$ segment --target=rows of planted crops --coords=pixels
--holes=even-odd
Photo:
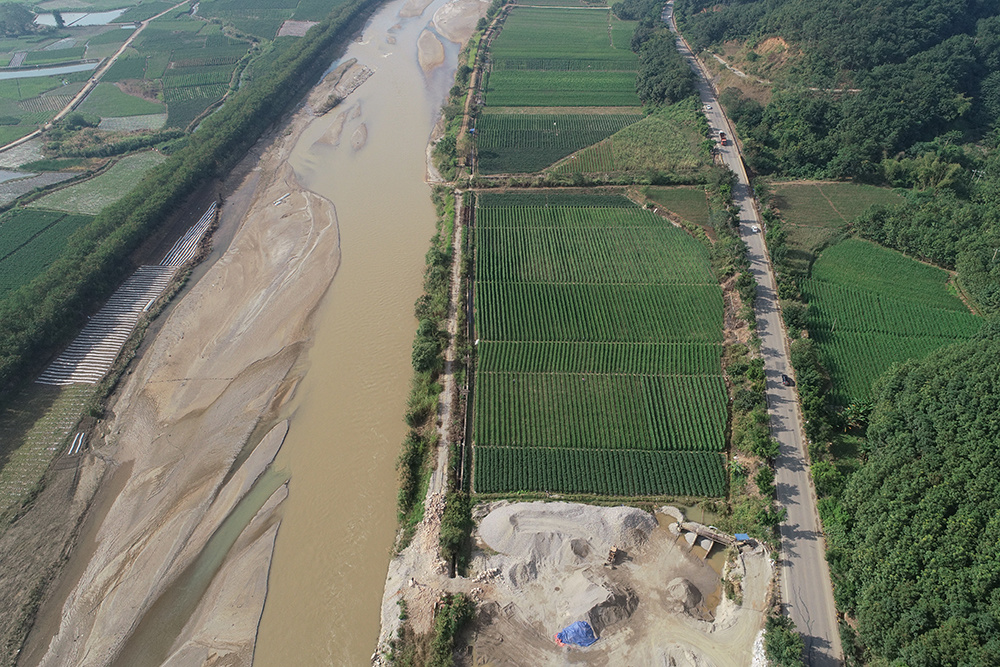
[[[720,495],[725,492],[724,456],[727,395],[721,371],[723,300],[704,247],[670,223],[622,198],[515,194],[481,196],[475,222],[477,371],[473,413],[474,487],[479,493],[562,492],[620,495]]]

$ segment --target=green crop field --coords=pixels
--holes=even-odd
[[[0,128],[0,144],[7,143],[37,130],[39,125],[53,117],[69,100],[71,95],[81,90],[79,82],[87,79],[92,73],[88,71],[58,76],[43,76],[0,81],[0,116],[5,121]]]
[[[144,151],[126,157],[120,160],[107,171],[93,178],[70,186],[52,193],[32,202],[29,206],[33,208],[54,210],[95,215],[103,208],[119,199],[136,185],[143,177],[147,171],[164,160],[164,156],[154,151]]]
[[[171,8],[176,3],[155,0],[151,2],[145,2],[140,5],[131,8],[116,19],[118,23],[136,22],[144,21],[154,16]]]
[[[273,39],[282,23],[287,19],[304,20],[320,20],[326,16],[334,3],[314,0],[261,0],[206,0],[199,7],[199,14],[208,17],[217,18],[233,26],[236,30],[265,39]]]
[[[487,108],[477,122],[476,146],[479,172],[487,174],[536,172],[577,151],[597,143],[643,120],[635,87],[637,58],[629,46],[636,23],[617,20],[609,10],[574,6],[566,1],[558,7],[517,6],[507,17],[501,31],[490,46],[490,66],[480,85]],[[613,160],[612,150],[603,148],[589,156],[585,171],[610,171]]]
[[[616,451],[603,449],[579,450],[507,447],[503,448],[478,448],[476,455],[476,486],[479,493],[507,493],[514,489],[533,492],[559,492],[635,496],[663,495],[666,488],[671,495],[702,496],[720,496],[725,494],[725,475],[720,454],[707,452],[663,452],[630,450]]]
[[[641,103],[635,90],[635,72],[593,71],[504,70],[490,73],[485,99],[487,104],[494,106],[636,106]]]
[[[569,107],[592,106],[638,106],[640,102],[635,91],[637,56],[629,49],[634,24],[613,19],[611,11],[579,8],[538,8],[525,6],[510,12],[500,33],[491,45],[491,70],[484,79],[482,87],[487,105],[495,107],[512,106]],[[617,38],[613,45],[612,34]]]
[[[489,493],[524,491],[599,493],[613,495],[723,495],[725,490],[722,450],[727,413],[727,396],[721,373],[722,293],[708,262],[707,248],[682,231],[622,197],[531,193],[481,196],[475,224],[477,365],[473,429],[476,492]]]
[[[185,129],[210,106],[220,100],[225,93],[227,86],[221,85],[193,87],[169,90],[168,101],[168,112],[167,127]]]
[[[32,51],[27,54],[24,63],[26,65],[35,65],[77,61],[84,58],[85,47],[75,47],[69,48],[40,51]]]
[[[803,291],[809,302],[809,331],[819,346],[823,360],[833,378],[833,400],[842,405],[870,398],[872,382],[895,363],[924,356],[941,346],[967,339],[977,331],[981,323],[947,287],[948,274],[943,270],[923,264],[865,241],[849,238],[825,250],[814,264],[811,278],[803,282]]]
[[[835,239],[852,219],[874,204],[902,203],[901,197],[891,189],[850,183],[828,182],[815,182],[805,183],[790,182],[774,184],[772,202],[779,211],[786,224],[789,263],[803,274],[809,270],[809,266],[815,259],[816,252]]]
[[[701,225],[707,225],[709,221],[709,210],[705,190],[700,187],[666,187],[650,186],[644,190],[645,196],[655,203],[686,221]]]
[[[105,117],[119,117],[137,115],[145,115],[161,113],[165,110],[162,104],[126,94],[112,83],[99,83],[79,107],[80,112],[93,114]]]
[[[115,62],[102,79],[102,81],[110,83],[116,82],[128,79],[141,79],[145,77],[146,59],[147,58],[133,55],[128,57],[122,56]]]
[[[890,189],[867,185],[835,182],[814,182],[806,184],[792,182],[774,184],[772,202],[780,211],[784,220],[791,225],[798,225],[820,227],[838,227],[858,216],[872,205],[902,203],[902,198],[896,192]]]
[[[494,63],[503,68],[504,63],[526,59],[551,59],[559,61],[576,61],[576,69],[586,69],[595,61],[616,61],[630,64],[630,69],[635,70],[637,58],[627,43],[616,47],[611,45],[609,38],[610,11],[530,8],[526,7],[513,10],[505,21],[503,28],[491,46],[491,57]]]
[[[623,128],[605,140],[582,150],[553,166],[553,173],[642,172],[653,170],[672,173],[675,177],[685,176],[691,181],[697,181],[711,165],[711,156],[706,146],[703,131],[704,119],[695,100],[686,100],[661,110]]]
[[[62,252],[69,237],[90,220],[90,216],[26,209],[7,211],[0,218],[0,295],[26,284],[43,272]]]
[[[602,0],[594,0],[590,2],[583,0],[518,0],[517,5],[525,7],[565,7],[582,8],[586,7],[593,8],[606,8],[606,3]]]
[[[600,141],[628,125],[642,119],[642,114],[555,114],[485,113],[478,119],[476,144],[479,170],[483,173],[535,172],[580,149]]]

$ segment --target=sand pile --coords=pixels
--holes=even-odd
[[[761,627],[771,569],[766,553],[740,553],[745,589],[742,606],[721,596],[720,573],[706,560],[690,552],[676,523],[684,517],[678,508],[662,508],[658,517],[631,507],[606,508],[558,502],[517,504],[499,503],[478,508],[480,550],[470,564],[477,598],[481,601],[472,643],[472,664],[553,666],[583,663],[596,666],[625,665],[669,665],[677,667],[747,667],[756,634]],[[589,621],[600,641],[589,647],[560,647],[553,640],[553,634],[577,620]],[[605,565],[612,546],[621,551],[613,567]]]
[[[542,561],[556,565],[580,563],[584,560],[604,559],[613,546],[628,552],[641,547],[658,524],[653,515],[631,507],[604,508],[579,504],[534,502],[496,507],[484,518],[480,526],[479,535],[488,547],[500,553],[518,557],[523,561]]]
[[[596,633],[631,616],[640,603],[634,591],[610,580],[604,563],[612,546],[630,553],[641,549],[657,525],[656,519],[648,513],[629,507],[605,508],[577,504],[537,502],[497,506],[481,521],[479,535],[486,547],[497,554],[478,556],[473,570],[490,573],[494,585],[525,594],[524,604],[515,603],[524,617],[547,628],[564,625],[577,620],[589,620]]]
[[[688,580],[680,577],[677,577],[670,581],[666,589],[666,598],[665,603],[668,609],[676,613],[688,613],[697,609],[702,602],[703,597],[700,591]]]

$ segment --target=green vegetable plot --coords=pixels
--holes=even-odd
[[[813,267],[812,278],[803,281],[803,290],[809,302],[809,331],[819,345],[824,361],[832,376],[834,400],[843,405],[870,397],[873,381],[895,363],[925,356],[937,348],[968,338],[979,329],[981,320],[970,312],[947,288],[948,273],[862,240],[848,239],[824,251]]]
[[[478,119],[476,131],[479,168],[482,173],[535,172],[578,150],[600,141],[629,125],[642,119],[642,114],[553,114],[485,113]]]
[[[727,397],[720,364],[723,306],[721,289],[709,265],[706,247],[666,221],[623,198],[559,196],[551,206],[543,195],[490,195],[481,199],[475,223],[477,364],[473,428],[475,491],[485,493],[525,491],[594,493],[616,495],[723,495],[726,489],[723,469]]]

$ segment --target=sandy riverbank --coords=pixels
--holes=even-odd
[[[200,556],[212,536],[274,458],[288,427],[276,417],[302,374],[297,362],[310,341],[313,314],[336,272],[340,256],[336,215],[332,202],[301,188],[286,160],[295,141],[314,116],[312,110],[328,98],[336,81],[327,80],[312,92],[308,103],[294,115],[259,159],[256,169],[228,199],[252,202],[228,250],[174,308],[156,338],[118,392],[103,444],[95,437],[93,462],[128,474],[119,488],[97,491],[116,493],[94,538],[93,553],[76,553],[80,574],[63,605],[57,634],[53,638],[33,637],[40,665],[110,665],[152,612],[156,603]],[[251,664],[256,627],[265,597],[269,564],[279,518],[274,513],[287,491],[279,485],[236,539],[207,591],[175,637],[160,637],[168,664],[199,664],[211,655],[232,665]]]

